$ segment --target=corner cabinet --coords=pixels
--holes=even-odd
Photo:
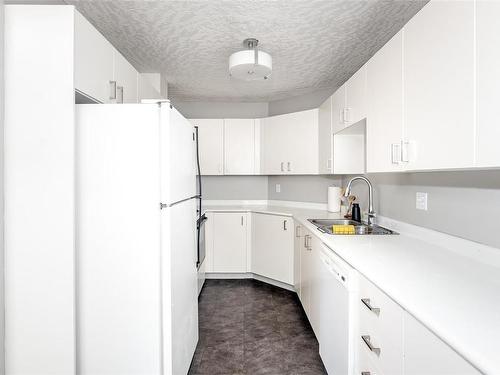
[[[251,175],[258,174],[260,165],[259,150],[260,120],[248,119],[224,119],[224,175]]]
[[[318,130],[319,134],[318,143],[318,164],[319,174],[329,174],[333,173],[333,139],[332,116],[332,97],[329,98],[323,102],[319,108],[318,117]]]
[[[318,174],[318,109],[309,110],[271,117],[262,119],[262,137],[263,141],[262,158],[263,174],[274,175]]]
[[[251,272],[263,276],[294,286],[294,223],[292,217],[258,213],[252,213],[252,241]]]

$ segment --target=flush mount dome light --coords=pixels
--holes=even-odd
[[[232,54],[229,58],[229,72],[231,77],[245,81],[264,80],[268,78],[272,71],[272,58],[268,53],[257,50],[258,40],[253,38],[243,40],[243,45],[248,49],[241,51]]]

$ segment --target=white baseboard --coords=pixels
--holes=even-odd
[[[286,283],[269,278],[256,274],[248,272],[249,273],[206,273],[206,279],[253,279],[267,283],[296,293],[294,286]]]

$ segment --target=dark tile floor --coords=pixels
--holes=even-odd
[[[239,374],[304,375],[327,374],[318,353],[318,343],[295,293],[254,280],[246,280],[207,280],[199,299],[199,342],[188,374],[195,375],[214,375]]]

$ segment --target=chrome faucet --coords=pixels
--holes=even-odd
[[[366,182],[368,186],[369,190],[369,198],[368,221],[368,225],[373,225],[375,220],[376,214],[373,208],[373,190],[371,182],[366,178],[362,176],[358,176],[353,178],[348,182],[348,184],[344,193],[344,197],[348,197],[350,195],[352,182],[356,180],[361,180]]]

